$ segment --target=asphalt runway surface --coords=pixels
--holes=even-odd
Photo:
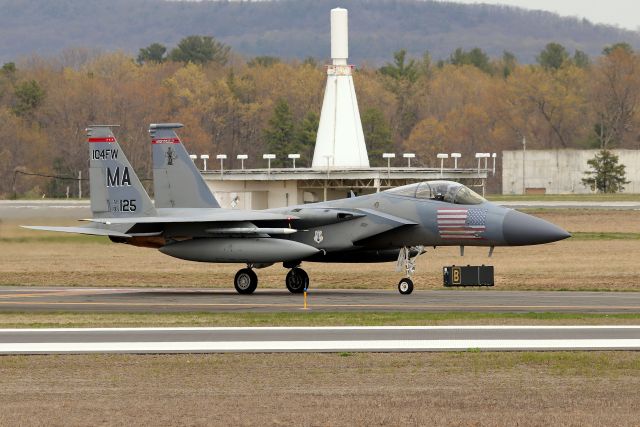
[[[391,327],[262,327],[232,328],[120,328],[58,329],[0,329],[0,354],[102,353],[158,353],[207,352],[306,352],[371,351],[445,351],[474,349],[495,350],[640,350],[640,326],[417,326],[409,327],[395,326]]]
[[[401,295],[395,290],[339,290],[311,289],[307,297],[308,310],[330,312],[381,311],[444,312],[554,312],[577,313],[640,313],[640,292],[620,292],[500,291],[484,288],[471,290],[451,290],[415,291],[410,295]],[[303,310],[304,299],[301,294],[291,294],[285,289],[258,289],[253,295],[239,295],[233,289],[155,288],[68,288],[0,287],[0,311],[24,312],[45,311],[120,312],[298,312]]]

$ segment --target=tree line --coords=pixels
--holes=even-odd
[[[338,3],[333,0],[192,1],[137,0],[0,0],[0,64],[30,54],[56,55],[66,48],[82,45],[107,51],[122,49],[133,55],[142,47],[155,42],[174,45],[181,39],[192,34],[211,35],[247,57],[269,55],[289,59],[306,57],[325,58],[329,56],[329,10],[337,6],[349,9],[350,51],[355,64],[369,63],[379,67],[389,60],[390,53],[403,46],[413,56],[421,56],[427,45],[435,59],[445,58],[458,47],[470,48],[478,45],[493,57],[501,56],[504,49],[515,52],[522,63],[533,63],[536,56],[548,41],[556,41],[573,50],[578,48],[593,56],[599,55],[603,46],[617,40],[626,41],[636,48],[640,47],[640,33],[594,23],[575,17],[561,17],[554,13],[487,4],[464,4],[453,2],[414,0],[342,0]]]
[[[264,167],[262,153],[273,152],[279,157],[273,166],[283,165],[289,152],[303,155],[298,165],[310,165],[326,78],[324,67],[313,59],[288,60],[267,56],[244,58],[212,37],[190,36],[170,49],[159,42],[142,48],[136,57],[120,52],[99,53],[85,49],[68,50],[53,58],[34,56],[16,63],[5,63],[0,70],[0,195],[31,195],[64,196],[66,184],[34,176],[21,175],[15,179],[17,172],[73,177],[80,171],[88,177],[84,129],[89,124],[120,124],[116,134],[141,178],[151,177],[148,124],[155,122],[182,122],[186,127],[179,132],[191,153],[228,154],[228,167],[236,167],[235,154],[249,154],[246,167]],[[640,148],[638,105],[640,94],[640,56],[625,42],[605,47],[601,55],[591,58],[581,50],[571,52],[559,43],[549,43],[538,55],[535,65],[520,64],[512,52],[493,59],[480,48],[454,50],[446,60],[433,61],[428,53],[420,57],[410,57],[405,50],[396,51],[382,67],[362,66],[353,73],[365,136],[372,165],[382,165],[381,152],[416,152],[418,165],[435,166],[437,152],[462,152],[462,167],[474,167],[474,153],[519,149],[525,136],[528,148]]]

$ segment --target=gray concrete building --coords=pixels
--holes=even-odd
[[[588,194],[593,192],[590,188],[582,184],[582,179],[590,168],[586,162],[593,158],[599,150],[560,149],[556,150],[526,150],[523,162],[523,150],[502,151],[502,194],[521,194],[525,193],[542,194]],[[625,186],[624,193],[640,193],[640,150],[613,149],[612,152],[619,157],[619,163],[626,165],[626,179],[631,182]]]

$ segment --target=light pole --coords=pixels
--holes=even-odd
[[[327,174],[326,178],[324,182],[323,191],[323,201],[327,201],[328,193],[328,182],[330,175],[330,169],[331,159],[334,157],[331,155],[324,155],[322,156],[326,159],[327,167]]]
[[[327,177],[329,174],[331,159],[334,157],[331,155],[325,155],[323,156],[326,160],[327,168]]]
[[[458,159],[461,158],[461,153],[451,153],[450,157],[453,158],[454,158],[454,169],[457,169],[458,167]]]
[[[226,158],[227,160],[227,155],[225,154],[218,154],[216,157],[216,159],[220,160],[220,169],[221,181],[223,178],[223,170],[224,172],[223,163]],[[206,169],[206,166],[205,167]]]
[[[241,169],[244,170],[244,160],[248,159],[248,155],[244,154],[238,154],[237,157],[237,159],[241,161]]]
[[[300,154],[288,154],[288,158],[293,160],[293,169],[297,168],[296,167],[296,163],[295,165],[296,159],[300,159]]]
[[[484,161],[484,169],[488,171],[488,158],[492,156],[491,155],[490,153],[483,153]]]
[[[403,156],[403,158],[406,158],[408,162],[408,167],[411,167],[411,159],[416,157],[417,156],[413,153],[404,153]]]
[[[388,185],[391,186],[390,177],[390,160],[393,158],[395,158],[395,153],[383,153],[382,157],[387,159],[387,163],[388,179]]]
[[[450,158],[449,157],[449,155],[445,153],[438,153],[437,156],[438,159],[440,159],[440,176],[442,179],[443,175],[443,169],[444,159]]]
[[[204,167],[203,171],[207,171],[207,160],[209,159],[209,155],[207,154],[202,154],[201,156],[200,154],[200,159],[202,159],[204,163]]]
[[[276,158],[276,155],[274,154],[263,154],[263,159],[269,160],[268,161],[268,173],[270,176],[270,170],[271,168],[270,163],[271,165],[271,160]]]
[[[527,137],[523,136],[522,141],[523,150],[522,161],[522,184],[523,188],[522,192],[523,196],[526,192],[525,178],[525,174],[526,168],[525,170],[526,162],[526,138]]]

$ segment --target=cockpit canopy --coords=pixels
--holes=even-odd
[[[485,199],[467,187],[459,183],[450,181],[430,181],[412,184],[390,189],[385,192],[401,196],[411,197],[419,199],[428,199],[463,205],[476,205],[486,202]]]

